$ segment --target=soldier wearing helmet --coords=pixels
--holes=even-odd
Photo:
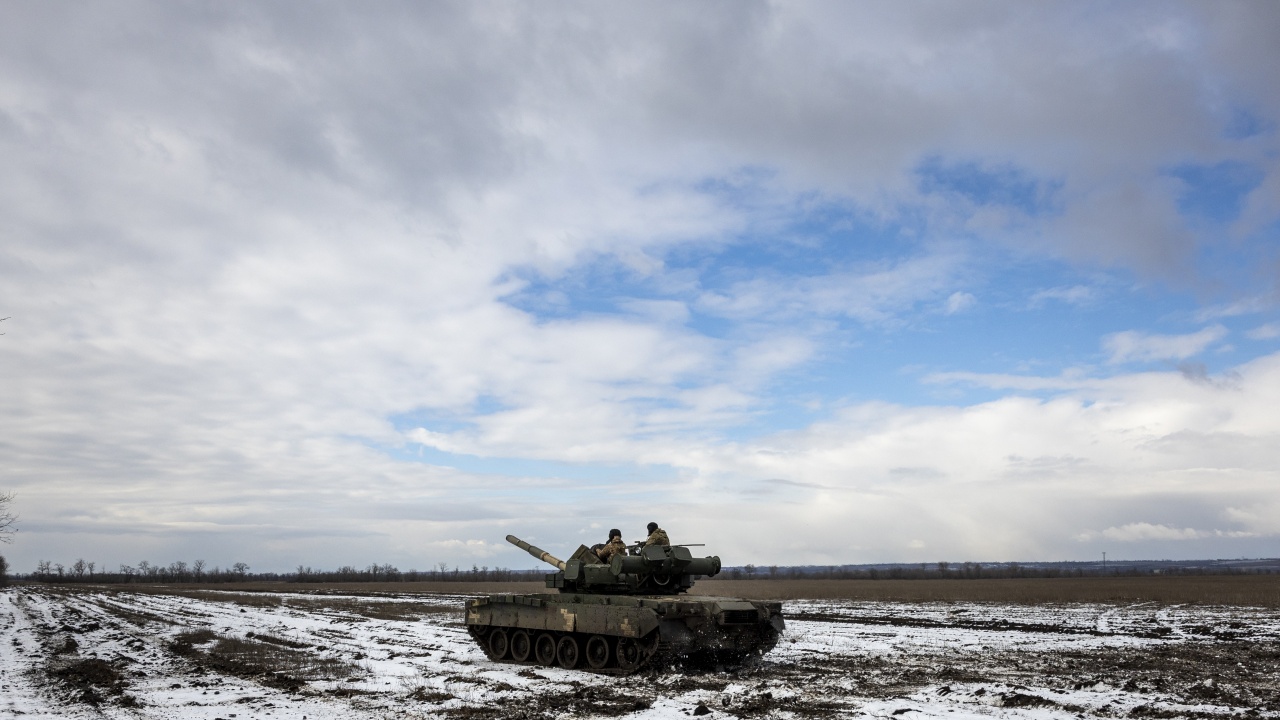
[[[647,527],[649,535],[644,544],[644,546],[658,545],[663,546],[670,546],[669,536],[654,522],[650,522]]]
[[[599,558],[605,563],[609,563],[614,555],[620,554],[625,555],[627,547],[622,539],[620,530],[612,528],[609,532],[609,538],[607,543],[602,546],[598,546],[596,553]]]

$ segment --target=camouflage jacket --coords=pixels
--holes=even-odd
[[[658,545],[665,546],[670,546],[670,542],[667,534],[660,527],[652,532],[644,543],[644,546]]]
[[[622,554],[625,555],[627,546],[620,537],[612,538],[597,553],[601,560],[606,563],[610,562],[614,555]]]

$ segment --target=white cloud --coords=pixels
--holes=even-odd
[[[939,252],[898,262],[836,271],[826,275],[787,277],[765,274],[747,281],[739,282],[720,292],[706,292],[698,300],[698,307],[705,312],[730,318],[790,321],[801,317],[824,316],[850,317],[868,324],[893,324],[916,304],[942,296],[964,271],[964,258],[953,253]],[[956,303],[963,304],[965,293],[955,293]]]
[[[732,514],[755,518],[746,497],[767,501],[790,542],[816,553],[815,562],[832,562],[841,554],[826,548],[862,547],[867,556],[919,561],[946,554],[950,557],[1044,558],[1080,555],[1067,542],[1105,549],[1099,542],[1120,537],[1177,543],[1158,546],[1165,557],[1206,557],[1234,546],[1236,555],[1265,555],[1276,526],[1267,513],[1242,514],[1237,507],[1271,507],[1278,501],[1272,475],[1280,456],[1280,425],[1267,408],[1280,399],[1280,354],[1239,367],[1240,385],[1230,388],[1189,381],[1179,372],[1146,373],[1077,382],[1048,399],[1013,397],[962,407],[905,407],[875,402],[853,406],[828,422],[699,454],[696,464],[708,483],[694,487],[682,499],[696,504],[697,495],[723,496],[717,485],[752,488]],[[1078,534],[1101,516],[1127,518],[1108,533]],[[931,555],[904,552],[899,543],[916,537],[926,543]],[[687,524],[705,506],[683,512]],[[732,522],[712,525],[732,533]],[[759,542],[758,553],[773,552]]]
[[[1265,311],[1273,304],[1264,297],[1251,297],[1242,299],[1223,305],[1216,305],[1201,309],[1194,314],[1195,322],[1205,322],[1216,319],[1253,314]]]
[[[1083,533],[1078,538],[1084,542],[1100,538],[1121,542],[1164,541],[1177,541],[1198,540],[1208,538],[1243,538],[1256,537],[1257,533],[1238,531],[1208,530],[1200,530],[1189,528],[1178,528],[1165,525],[1140,522],[1116,527],[1110,527],[1096,533],[1092,532]]]
[[[945,313],[949,315],[960,313],[972,308],[977,302],[976,297],[970,293],[958,291],[948,297],[945,304]]]
[[[1196,539],[1207,536],[1205,532],[1188,528],[1180,529],[1170,527],[1163,525],[1155,525],[1148,523],[1132,523],[1121,527],[1111,527],[1102,531],[1101,535],[1107,539],[1127,542],[1143,540],[1183,540]]]
[[[1268,323],[1252,329],[1245,333],[1246,337],[1253,340],[1264,340],[1273,339],[1280,336],[1280,323]]]
[[[1106,336],[1103,340],[1103,349],[1110,354],[1108,363],[1139,362],[1158,360],[1182,360],[1204,352],[1208,347],[1226,337],[1228,333],[1227,329],[1220,325],[1214,325],[1193,333],[1181,335],[1165,335],[1151,334],[1139,331],[1125,331]]]
[[[407,433],[407,438],[422,445],[450,453],[464,452],[465,450],[452,440],[448,434],[430,431],[423,428],[415,428]]]
[[[1033,307],[1039,306],[1048,300],[1056,300],[1071,305],[1086,305],[1097,301],[1099,296],[1097,289],[1089,286],[1081,285],[1050,288],[1038,291],[1031,296],[1030,303]]]

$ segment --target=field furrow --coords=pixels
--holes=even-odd
[[[716,670],[661,667],[627,678],[606,678],[555,668],[527,668],[492,663],[473,645],[460,621],[464,595],[358,595],[21,587],[0,593],[0,712],[14,717],[265,718],[495,717],[500,718],[607,717],[684,718],[700,707],[719,717],[784,718],[894,716],[1040,718],[1280,717],[1280,610],[1215,606],[1085,603],[1050,605],[932,602],[914,603],[799,600],[787,602],[788,629],[779,647],[753,667]]]

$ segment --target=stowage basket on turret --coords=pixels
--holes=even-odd
[[[559,592],[479,597],[467,602],[465,623],[471,635],[493,661],[584,669],[600,673],[626,675],[664,660],[691,660],[733,665],[764,654],[775,646],[784,628],[781,603],[686,595],[697,577],[712,577],[721,570],[718,556],[694,558],[686,546],[633,546],[627,555],[615,555],[609,563],[602,563],[591,549],[582,546],[565,562],[509,534],[506,539],[559,570],[546,576],[546,586]]]

